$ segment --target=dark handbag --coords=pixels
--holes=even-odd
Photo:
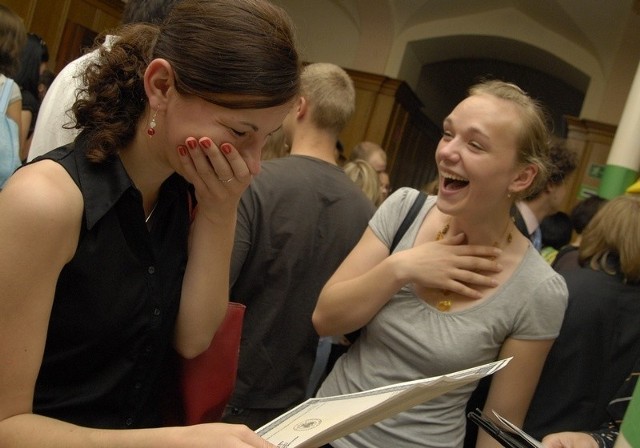
[[[168,411],[168,423],[172,425],[181,424],[189,425],[220,421],[224,410],[230,399],[235,387],[239,358],[239,354],[243,323],[246,306],[239,303],[229,302],[225,316],[206,351],[192,359],[179,358],[178,365],[178,391],[182,408],[178,410],[174,409]],[[191,189],[187,194],[189,219],[193,221],[197,212],[194,194]]]
[[[181,365],[180,384],[184,410],[185,424],[189,425],[219,421],[235,387],[239,356],[239,352],[245,305],[229,301],[227,312],[223,321],[217,330],[208,349],[194,359],[183,359]]]

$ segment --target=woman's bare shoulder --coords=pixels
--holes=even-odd
[[[0,194],[0,235],[11,235],[20,240],[52,246],[57,244],[59,249],[64,249],[66,241],[71,245],[77,243],[83,211],[83,200],[80,190],[62,166],[52,161],[42,161],[22,167],[8,180]]]

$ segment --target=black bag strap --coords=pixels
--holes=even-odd
[[[404,219],[396,232],[390,248],[390,253],[392,253],[400,240],[416,217],[427,197],[428,196],[419,190],[419,193]],[[359,336],[362,329],[358,329],[345,335],[345,336],[352,345]]]
[[[420,191],[419,191],[418,195],[415,200],[404,219],[400,225],[395,235],[390,247],[390,253],[392,253],[403,236],[416,217],[425,201],[427,197],[427,195]]]

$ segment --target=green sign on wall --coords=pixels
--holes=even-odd
[[[588,171],[588,175],[593,178],[600,179],[602,178],[605,167],[604,165],[596,164],[591,164]]]

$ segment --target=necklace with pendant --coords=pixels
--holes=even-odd
[[[149,214],[145,219],[145,223],[148,224],[154,212],[155,211],[158,204],[157,200]]]
[[[444,298],[438,301],[436,307],[439,311],[444,312],[449,312],[453,304],[452,299],[447,297],[450,295],[451,291],[442,289],[442,293]],[[504,245],[509,245],[513,239],[511,231],[509,231],[510,225],[513,219],[510,219],[508,222],[502,237],[501,239],[492,243],[493,247],[500,248],[500,242],[506,234],[506,244]],[[448,232],[450,228],[450,221],[444,225],[442,229],[437,232],[435,239],[437,241],[442,240]],[[495,260],[495,257],[490,258]]]

